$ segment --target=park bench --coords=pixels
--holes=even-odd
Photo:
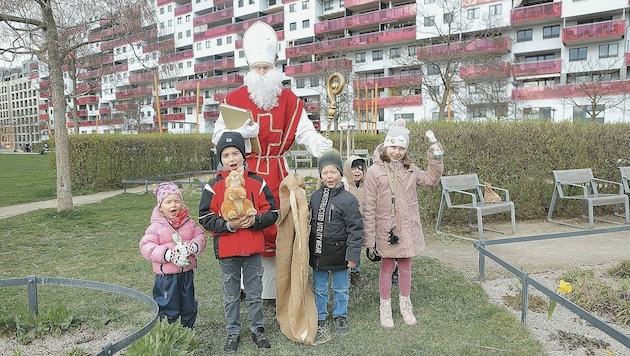
[[[304,150],[291,150],[289,153],[292,161],[294,165],[294,171],[297,171],[297,169],[300,163],[306,163],[311,169],[313,166],[313,157],[308,151]]]
[[[588,218],[588,228],[592,230],[595,220],[613,223],[620,223],[618,222],[601,218],[595,218],[594,213],[594,206],[614,205],[616,212],[619,204],[624,204],[624,212],[625,224],[630,223],[629,198],[623,191],[623,184],[618,182],[595,178],[590,168],[579,169],[557,170],[552,171],[554,178],[554,190],[548,213],[547,220],[554,223],[581,228],[582,226],[552,219],[552,215],[559,198],[560,199],[583,201],[581,217]],[[614,190],[616,193],[599,193],[603,189]],[[611,189],[612,186],[617,189]]]
[[[370,155],[368,150],[366,149],[354,149],[352,152],[352,154],[360,157],[365,160],[367,166],[370,166],[371,164],[371,155]]]
[[[492,187],[498,194],[503,195],[502,201],[493,203],[485,202],[483,194],[485,186],[479,182],[477,174],[462,174],[464,175],[447,176],[443,176],[440,180],[442,187],[442,196],[435,230],[437,233],[444,234],[440,229],[440,227],[446,208],[453,209],[464,209],[469,210],[468,226],[474,229],[473,220],[476,216],[477,224],[477,228],[479,240],[483,240],[483,230],[504,233],[506,232],[491,229],[483,226],[483,216],[493,214],[508,212],[511,214],[511,228],[512,234],[516,231],[515,222],[515,210],[514,203],[510,201],[509,190],[492,186]],[[472,240],[465,237],[449,234],[463,239]]]

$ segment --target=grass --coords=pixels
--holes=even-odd
[[[0,199],[0,207],[52,199],[56,199],[56,172],[50,162],[51,157],[49,155],[29,154],[0,154],[0,165],[2,173],[0,180],[0,191],[2,191],[2,199]]]
[[[545,353],[542,345],[531,336],[530,332],[505,309],[491,304],[482,287],[466,279],[463,274],[428,257],[420,257],[413,260],[413,285],[411,294],[419,324],[415,327],[405,326],[398,311],[397,288],[393,288],[395,329],[386,331],[379,325],[378,264],[364,259],[362,263],[363,287],[351,290],[349,309],[349,334],[316,347],[293,343],[281,333],[272,307],[265,305],[266,329],[275,355],[319,355],[324,354],[347,355],[410,355],[540,355]],[[95,204],[76,206],[73,212],[60,214],[54,209],[44,209],[20,216],[4,219],[0,225],[0,237],[2,241],[0,279],[20,277],[32,274],[44,277],[61,277],[91,280],[124,286],[150,295],[154,277],[149,263],[139,254],[138,243],[148,225],[155,198],[150,194],[122,194]],[[147,308],[124,297],[95,291],[64,287],[47,286],[39,289],[40,310],[64,305],[78,317],[86,320],[87,325],[98,330],[106,326],[133,330],[149,320]],[[201,344],[198,354],[207,355],[221,353],[226,338],[221,283],[217,261],[209,248],[199,259],[199,266],[194,275],[199,309],[195,330]],[[18,310],[27,304],[26,289],[18,287],[0,288],[0,299],[6,311]],[[259,355],[246,332],[248,323],[243,305],[243,329],[239,355]],[[196,218],[200,192],[184,188],[185,200],[191,209],[191,215]]]

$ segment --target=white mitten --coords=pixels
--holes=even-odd
[[[190,265],[191,263],[191,262],[188,257],[181,254],[180,253],[178,257],[174,263],[179,267],[186,267]]]
[[[259,124],[255,122],[253,124],[250,118],[244,124],[243,126],[236,130],[245,138],[253,138],[258,136],[259,132]]]
[[[432,130],[428,130],[425,132],[425,136],[429,139],[430,143],[434,143],[438,141],[437,140]]]
[[[192,242],[188,244],[187,243],[187,248],[190,255],[193,255],[197,253],[199,249],[197,244],[193,242]]]
[[[426,130],[425,135],[429,140],[431,144],[430,148],[432,151],[432,153],[435,158],[439,158],[443,156],[444,152],[443,151],[440,147],[435,136],[435,135],[432,130]]]
[[[190,253],[186,244],[180,242],[175,247],[180,256],[187,257],[191,254]]]
[[[328,150],[332,149],[333,147],[333,142],[329,139],[324,139],[321,144],[321,148],[322,154]]]
[[[167,249],[164,256],[165,261],[172,262],[174,262],[177,258],[177,250],[173,249]]]

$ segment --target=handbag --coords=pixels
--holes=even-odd
[[[484,194],[484,199],[485,203],[494,203],[501,202],[502,199],[501,199],[500,195],[493,190],[490,183],[486,182],[484,182],[485,191]]]

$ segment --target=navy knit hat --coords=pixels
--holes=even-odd
[[[221,158],[221,151],[227,147],[234,147],[238,149],[242,154],[244,159],[246,157],[245,152],[245,143],[244,139],[240,133],[231,131],[225,131],[221,136],[216,146],[217,154]]]
[[[318,161],[318,170],[321,178],[322,169],[326,166],[333,165],[338,169],[341,174],[343,174],[341,154],[335,149],[330,149],[325,151]]]

